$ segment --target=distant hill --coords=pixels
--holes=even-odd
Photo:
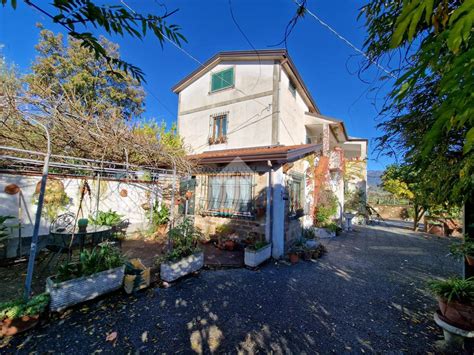
[[[381,185],[381,177],[383,173],[383,171],[379,170],[369,170],[367,173],[367,183],[369,188],[371,189],[375,189]]]

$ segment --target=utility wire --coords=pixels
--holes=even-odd
[[[390,71],[373,59],[363,51],[357,47],[347,39],[336,31],[335,29],[321,19],[314,13],[305,6],[304,10],[324,27],[326,28],[355,51],[360,54],[364,57],[371,63],[376,66],[387,74],[392,78],[397,79],[397,77]],[[292,1],[300,7],[305,5],[296,0]]]

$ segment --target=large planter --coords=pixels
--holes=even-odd
[[[122,287],[124,276],[125,265],[117,268],[103,271],[95,274],[74,279],[55,284],[50,276],[46,281],[46,289],[50,294],[51,299],[50,306],[51,311],[59,311],[76,304],[93,299],[99,296],[116,290]]]
[[[474,305],[461,303],[455,301],[447,302],[446,300],[438,298],[438,303],[441,315],[443,319],[448,323],[459,328],[470,331],[474,329]]]
[[[271,257],[272,248],[272,244],[270,242],[269,244],[257,250],[252,249],[248,247],[246,249],[245,247],[244,261],[245,265],[249,266],[250,267],[256,267]]]
[[[165,262],[160,265],[160,273],[161,279],[167,282],[175,281],[180,278],[198,270],[203,267],[204,263],[204,256],[203,252],[199,252],[174,262]]]

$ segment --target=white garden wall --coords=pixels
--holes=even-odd
[[[148,224],[147,212],[142,206],[156,199],[161,200],[160,191],[150,183],[141,183],[112,180],[102,180],[100,184],[99,203],[99,210],[104,211],[111,209],[119,213],[130,222],[129,231],[146,228]],[[36,176],[5,174],[0,174],[0,215],[9,215],[16,218],[8,223],[17,225],[19,214],[19,201],[21,197],[22,216],[21,220],[22,226],[22,236],[27,237],[32,235],[36,209],[34,194],[37,185],[42,177]],[[59,214],[67,212],[77,213],[80,195],[81,178],[61,178],[51,177],[62,182],[69,200],[67,208],[60,210]],[[97,179],[87,179],[92,193],[86,195],[83,202],[83,217],[86,218],[93,214],[96,208],[98,185]],[[16,184],[22,192],[15,195],[10,195],[5,192],[5,187],[11,184]],[[43,217],[39,234],[48,234],[50,222]],[[18,231],[13,229],[13,235],[18,237]],[[122,190],[126,191],[126,197],[124,192],[120,194]]]

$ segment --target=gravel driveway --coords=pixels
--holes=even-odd
[[[168,289],[155,288],[130,297],[120,293],[75,309],[31,332],[12,339],[0,352],[21,351],[90,353],[95,351],[120,353],[133,351],[169,353],[216,352],[236,353],[269,352],[283,353],[374,352],[396,351],[419,352],[433,351],[433,343],[443,336],[432,320],[435,302],[425,289],[425,281],[432,277],[444,277],[461,272],[461,265],[447,256],[449,239],[412,233],[404,229],[392,227],[358,227],[357,231],[324,242],[330,252],[317,261],[300,263],[292,266],[281,263],[269,263],[258,271],[235,269],[202,272],[198,275],[181,280]],[[116,340],[106,341],[106,335],[116,331]]]

